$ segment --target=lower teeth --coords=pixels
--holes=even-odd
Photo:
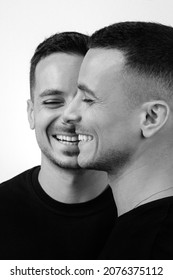
[[[72,142],[60,140],[57,140],[60,142],[64,144],[71,145],[75,145],[79,142]]]

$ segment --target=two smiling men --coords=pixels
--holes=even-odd
[[[37,141],[41,150],[41,167],[35,167],[2,184],[0,191],[1,214],[5,209],[7,219],[2,214],[3,228],[1,239],[10,241],[10,250],[2,246],[1,255],[10,258],[77,259],[173,259],[173,140],[173,28],[159,24],[142,22],[123,22],[106,27],[94,33],[88,41],[87,37],[74,33],[65,33],[53,36],[39,46],[31,62],[31,98],[28,102],[28,117],[31,129],[35,129]],[[106,170],[113,193],[107,183]]]

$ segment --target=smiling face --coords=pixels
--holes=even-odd
[[[119,50],[90,49],[84,59],[81,68],[78,81],[79,89],[74,101],[77,104],[75,109],[75,103],[72,110],[79,110],[81,115],[81,120],[77,126],[77,133],[87,136],[80,136],[79,148],[80,152],[78,158],[78,162],[81,167],[102,170],[109,172],[114,169],[118,169],[125,165],[130,159],[136,148],[137,142],[140,137],[140,132],[136,116],[137,110],[130,110],[127,96],[129,89],[129,85],[126,81],[124,66],[125,59],[123,54]]]
[[[77,90],[77,82],[79,71],[83,58],[82,56],[62,53],[56,53],[46,57],[39,62],[36,68],[35,75],[35,85],[33,93],[34,97],[34,101],[28,100],[28,118],[30,123],[30,127],[35,130],[37,141],[42,153],[42,160],[47,161],[64,168],[79,168],[77,161],[77,156],[79,152],[78,145],[78,140],[73,122],[75,121],[76,116],[73,114],[68,114],[68,105],[76,94]]]

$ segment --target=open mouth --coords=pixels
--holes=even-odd
[[[88,142],[92,140],[94,138],[92,136],[83,134],[79,134],[78,137],[79,142]]]
[[[52,136],[62,144],[67,145],[78,145],[79,142],[88,142],[92,140],[93,138],[93,137],[89,135],[80,134],[71,136],[67,135],[54,135]]]
[[[78,145],[78,137],[77,135],[73,136],[58,135],[54,135],[54,139],[55,137],[57,141],[58,140],[60,143],[67,145]]]

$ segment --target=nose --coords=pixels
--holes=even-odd
[[[62,118],[63,123],[75,124],[80,122],[81,120],[81,116],[80,109],[79,105],[80,105],[79,97],[76,95],[67,105],[63,113]]]

